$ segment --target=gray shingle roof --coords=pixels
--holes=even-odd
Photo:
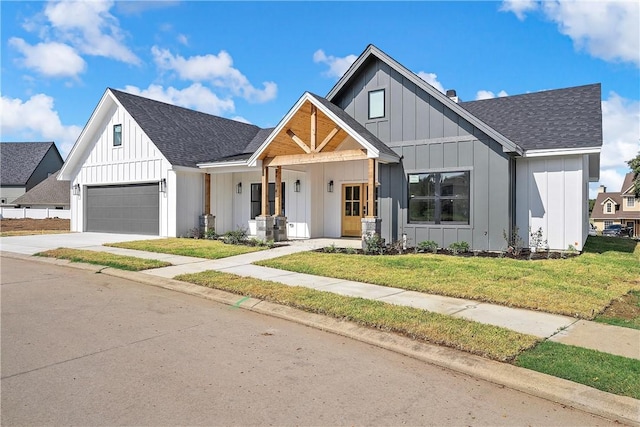
[[[1,168],[0,173],[0,185],[11,185],[24,186],[32,175],[49,150],[53,148],[57,152],[54,142],[4,142],[0,144],[0,164]]]
[[[184,108],[130,94],[116,90],[110,89],[118,100],[172,165],[196,167],[197,163],[208,161],[217,161],[244,153],[245,149],[262,129],[256,126]]]
[[[41,205],[64,206],[69,206],[70,202],[70,181],[58,181],[57,178],[59,171],[57,171],[12,202],[16,205]]]
[[[581,86],[477,101],[459,103],[461,106],[478,118],[526,150],[570,148],[601,147],[602,141],[601,84]]]
[[[343,110],[325,98],[309,92],[308,93],[334,114],[360,135],[368,142],[376,148],[382,154],[387,154],[397,159],[398,155],[369,131],[361,124]]]

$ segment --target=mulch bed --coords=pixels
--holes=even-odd
[[[471,258],[475,257],[496,258],[505,258],[523,260],[536,260],[561,259],[574,257],[580,254],[577,252],[564,252],[554,251],[532,252],[528,249],[524,249],[517,255],[508,252],[488,251],[477,251],[461,252],[454,254],[451,250],[443,249],[438,249],[434,254]],[[362,249],[353,249],[326,247],[315,250],[315,252],[326,253],[359,254],[365,254]],[[396,255],[420,253],[433,253],[435,252],[417,252],[412,248],[402,251],[392,247],[388,247],[384,249],[382,254],[376,253],[372,253],[369,255]]]

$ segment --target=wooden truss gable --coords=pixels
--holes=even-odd
[[[359,160],[368,159],[365,147],[353,149],[354,144],[344,144],[352,149],[339,149],[344,142],[351,138],[347,131],[329,117],[315,105],[307,99],[302,104],[284,124],[258,157],[266,166],[275,166],[305,164],[336,161]]]

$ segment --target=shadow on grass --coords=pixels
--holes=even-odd
[[[611,251],[616,252],[633,253],[638,243],[638,241],[628,238],[609,237],[597,236],[589,236],[584,247],[584,253],[596,253],[600,254]]]

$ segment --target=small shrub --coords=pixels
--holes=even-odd
[[[199,239],[203,238],[203,234],[201,229],[199,227],[195,227],[188,230],[187,235],[188,238]]]
[[[418,251],[423,252],[428,252],[437,253],[438,247],[438,243],[432,240],[427,240],[429,241],[423,241],[419,243],[418,243],[417,247]]]
[[[348,254],[355,254],[357,253],[356,249],[351,247],[347,247],[346,249],[345,247],[345,253]]]
[[[365,246],[364,244],[363,252],[368,255],[378,254],[382,255],[384,252],[384,242],[380,235],[375,234],[365,236],[364,240]]]
[[[468,252],[469,250],[469,245],[467,242],[463,241],[461,242],[455,242],[451,244],[448,248],[454,255],[458,255],[460,253]]]
[[[219,237],[215,231],[215,229],[211,228],[213,229],[208,229],[204,234],[204,238],[206,239],[213,240],[217,239]]]
[[[388,249],[393,252],[400,254],[403,254],[403,252],[405,245],[402,240],[398,240],[394,241],[388,245]]]
[[[264,241],[264,245],[270,249],[274,248],[275,246],[275,241],[272,239],[270,239],[265,242]]]
[[[245,244],[248,239],[248,230],[245,228],[239,227],[235,230],[229,231],[224,235],[224,239],[225,243],[232,244]]]
[[[541,226],[537,231],[533,232],[529,229],[530,242],[529,244],[530,248],[534,248],[537,252],[539,249],[546,249],[548,242],[546,239],[543,239],[543,231]]]
[[[328,253],[333,253],[337,252],[337,249],[334,243],[331,243],[330,245],[323,248],[323,252]]]
[[[524,241],[519,235],[519,228],[515,225],[510,235],[503,228],[503,237],[507,244],[507,248],[506,252],[513,255],[517,257],[521,254],[523,247]]]

